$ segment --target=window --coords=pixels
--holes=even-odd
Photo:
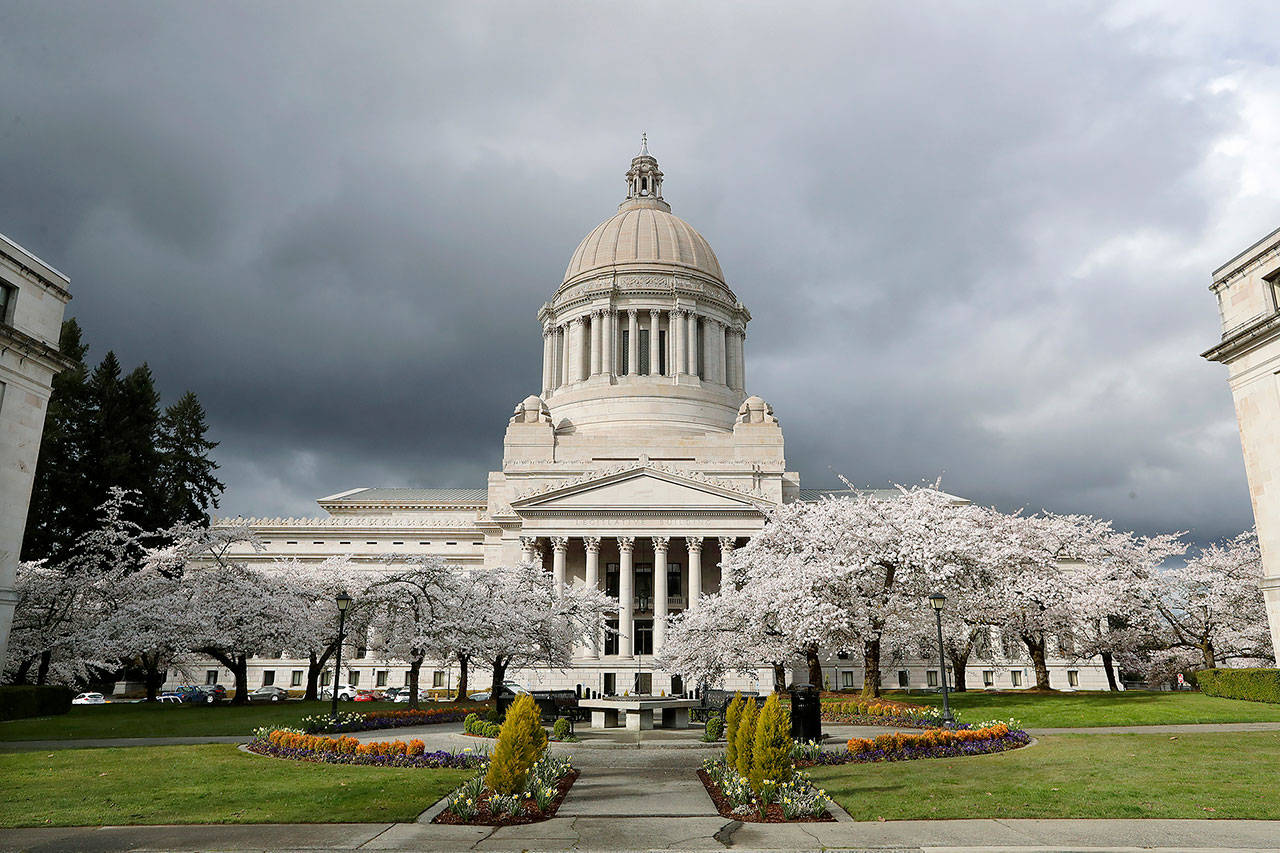
[[[664,376],[669,374],[667,356],[667,331],[659,331],[659,373]]]
[[[671,686],[670,693],[674,696],[684,694],[684,689],[682,676],[677,674],[671,677]]]
[[[926,682],[928,687],[938,687],[939,685],[938,671],[934,670],[926,670]]]
[[[218,670],[207,670],[205,682],[206,685],[215,685],[218,680]]]
[[[697,375],[701,379],[705,379],[705,331],[706,327],[701,319],[696,322],[697,329],[695,338],[696,362]]]
[[[639,345],[638,350],[638,373],[642,375],[646,375],[650,373],[649,356],[649,330],[645,329],[640,329],[638,333],[638,341]]]
[[[682,577],[681,564],[677,563],[668,563],[667,572],[667,585],[668,597],[678,597],[683,595],[683,582]]]
[[[637,695],[643,695],[647,696],[652,694],[652,673],[648,672],[636,672],[634,676],[634,686],[633,693]]]
[[[619,593],[619,563],[609,563],[606,565],[605,578],[605,590],[606,594],[613,597],[617,597]]]
[[[406,670],[403,675],[403,686],[409,686],[411,682],[411,672],[408,670]]]
[[[320,680],[320,685],[326,687],[330,684],[331,678],[331,673],[328,669],[321,671]]]
[[[7,283],[0,283],[0,322],[12,325],[13,320],[13,313],[17,298],[17,288]]]
[[[852,670],[843,670],[840,674],[842,689],[854,689],[854,674]]]
[[[848,652],[838,652],[836,656],[838,660],[848,660],[850,656]]]
[[[293,670],[291,673],[291,687],[298,687],[302,685],[303,681],[303,670]]]
[[[1280,311],[1280,271],[1264,279],[1270,291],[1273,310]]]
[[[634,626],[634,641],[633,654],[638,655],[653,655],[653,620],[635,620]]]
[[[1068,670],[1067,674],[1069,686],[1074,687],[1079,687],[1079,673],[1075,670]]]
[[[909,672],[906,670],[899,670],[897,674],[898,676],[898,686],[904,688],[909,686]]]
[[[603,695],[610,696],[616,695],[616,673],[609,672],[603,674]]]
[[[621,329],[620,368],[620,375],[626,375],[629,371],[629,339],[630,333],[628,329]]]
[[[613,620],[607,620],[603,654],[608,655],[618,655],[619,640],[617,632],[619,627],[619,621],[615,619]],[[613,695],[611,691],[606,691],[606,695]]]
[[[388,671],[384,670],[378,670],[375,675],[375,687],[383,687],[387,686],[388,680]]]
[[[649,563],[637,563],[634,569],[634,594],[637,600],[636,609],[643,611],[653,611],[653,565]]]
[[[445,677],[446,673],[443,671],[433,671],[432,682],[432,686],[435,688],[441,688],[446,686],[445,681]]]
[[[995,670],[983,670],[982,674],[983,686],[989,688],[994,686],[995,676]]]
[[[273,685],[275,681],[275,670],[265,670],[263,673],[263,677],[262,684],[265,686]]]
[[[367,656],[368,650],[365,646],[357,646],[355,657],[358,659],[362,659]]]
[[[360,670],[350,670],[349,675],[348,684],[354,687],[359,685],[360,674]]]
[[[1013,687],[1018,687],[1022,686],[1022,675],[1021,671],[1015,670],[1010,672],[1011,678],[1011,683]]]

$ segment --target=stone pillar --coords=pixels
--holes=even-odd
[[[725,571],[724,564],[733,552],[736,542],[736,537],[729,537],[721,536],[719,541],[721,552],[721,576],[720,585],[723,590],[725,584]]]
[[[563,324],[559,328],[560,340],[559,385],[563,386],[572,381],[570,372],[571,334],[571,327],[567,324]]]
[[[558,597],[563,593],[566,580],[566,564],[568,541],[568,537],[551,537],[551,542],[553,549],[553,576],[555,593]]]
[[[728,385],[727,372],[727,353],[725,325],[717,320],[711,320],[708,327],[708,332],[715,355],[714,360],[714,370],[710,380],[720,385]]]
[[[745,372],[745,329],[740,329],[737,336],[738,368],[738,388],[745,391],[746,387]]]
[[[673,356],[672,365],[672,376],[686,372],[687,363],[686,346],[686,334],[687,328],[683,310],[675,309],[669,315],[669,326],[673,340],[672,352]]]
[[[660,311],[656,309],[650,309],[650,332],[649,344],[650,362],[649,375],[660,375],[660,352],[659,339]]]
[[[634,608],[634,584],[633,561],[634,536],[617,537],[620,551],[619,582],[619,629],[618,648],[619,656],[629,658],[633,656]]]
[[[670,537],[664,536],[652,537],[654,552],[654,596],[653,649],[655,654],[661,652],[665,639],[666,624],[668,613],[667,555]]]
[[[584,368],[586,357],[586,349],[585,342],[587,331],[585,317],[575,317],[572,323],[571,369],[571,382],[582,382],[586,377]]]
[[[520,538],[521,548],[521,559],[523,563],[528,563],[534,561],[534,554],[536,546],[536,537],[521,536]]]
[[[589,376],[598,375],[601,371],[601,358],[602,318],[601,313],[597,310],[593,310],[589,316],[590,322],[589,365]]]
[[[636,309],[628,309],[628,330],[629,334],[628,349],[628,375],[638,375],[639,353],[639,336],[638,313]]]
[[[741,390],[738,381],[738,368],[737,329],[731,326],[726,328],[726,383],[731,389]]]
[[[688,374],[697,376],[698,372],[698,318],[696,312],[690,311],[688,315],[687,330],[688,331],[686,344],[688,351]]]
[[[542,383],[542,397],[546,397],[553,387],[552,373],[554,361],[553,345],[554,339],[551,327],[548,325],[543,327],[543,360]]]
[[[611,377],[614,373],[614,357],[615,349],[613,332],[614,326],[614,314],[612,308],[604,308],[601,314],[602,331],[601,358],[601,373],[607,377]]]
[[[703,542],[703,537],[686,537],[686,543],[688,551],[688,584],[687,609],[692,610],[697,609],[701,592],[702,584],[701,557]]]
[[[585,584],[588,589],[598,590],[600,586],[599,571],[599,553],[601,537],[584,537],[584,543],[586,551],[586,577]],[[600,659],[603,648],[603,626],[599,626],[590,651],[590,656],[596,659]]]

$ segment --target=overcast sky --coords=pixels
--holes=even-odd
[[[1219,336],[1210,272],[1280,223],[1280,30],[1272,3],[1089,2],[1040,12],[1023,3],[669,4],[108,3],[0,2],[0,14],[0,230],[72,277],[72,305],[96,359],[113,348],[127,365],[149,361],[167,401],[190,388],[208,408],[230,514],[316,514],[314,498],[358,486],[484,487],[513,405],[540,385],[539,306],[551,296],[579,239],[614,211],[642,130],[665,173],[664,195],[714,246],[731,287],[754,314],[747,335],[747,385],[774,405],[786,433],[788,462],[810,487],[838,487],[834,471],[873,487],[942,477],[947,490],[1002,507],[1095,513],[1140,531],[1187,529],[1201,542],[1253,524],[1225,368],[1198,358]]]

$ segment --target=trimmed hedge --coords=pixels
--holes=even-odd
[[[59,685],[38,686],[34,685],[14,685],[0,687],[0,721],[31,717],[58,715],[68,713],[71,708],[71,702],[75,694],[70,688]]]
[[[1196,671],[1195,682],[1203,694],[1220,697],[1280,704],[1280,669],[1268,668],[1244,668],[1240,669],[1211,669]]]

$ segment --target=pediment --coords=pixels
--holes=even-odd
[[[566,511],[597,510],[648,510],[715,511],[756,509],[761,499],[728,486],[650,468],[640,468],[577,481],[517,499],[510,504],[515,511],[562,509]]]

